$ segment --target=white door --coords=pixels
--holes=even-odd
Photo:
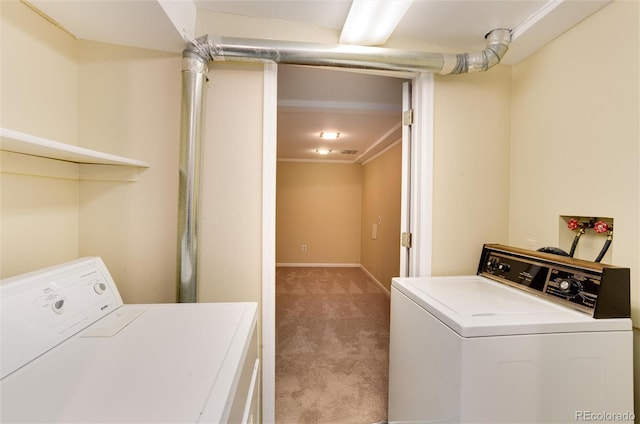
[[[402,108],[403,112],[402,149],[401,205],[400,226],[401,235],[400,258],[400,264],[399,277],[406,277],[410,275],[410,266],[411,230],[411,218],[410,214],[411,210],[411,139],[412,141],[411,133],[413,117],[412,96],[411,98],[412,83],[408,81],[403,83],[403,91]]]
[[[402,183],[400,269],[399,276],[431,276],[432,211],[433,143],[433,90],[434,82],[433,75],[425,73],[414,76],[411,82],[405,82],[403,89],[403,128]]]

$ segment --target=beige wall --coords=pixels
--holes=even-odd
[[[436,77],[434,107],[433,230],[432,275],[467,275],[476,273],[480,254],[483,243],[506,243],[508,239],[509,195],[510,121],[511,67],[499,65],[488,72],[455,76]]]
[[[2,54],[0,73],[0,127],[7,128],[76,145],[77,111],[77,49],[73,38],[42,19],[20,1],[1,1],[0,6],[0,50]],[[1,152],[0,197],[1,210],[0,215],[0,274],[3,278],[77,258],[79,251],[78,209],[79,197],[77,178],[79,171],[77,165]]]
[[[1,66],[0,105],[1,109],[0,118],[2,127],[43,137],[74,145],[78,144],[77,135],[78,94],[77,87],[77,45],[73,37],[46,21],[19,0],[2,0],[0,4],[0,18],[2,24],[0,28],[2,57]]]
[[[38,136],[150,162],[152,167],[141,172],[137,182],[79,181],[81,167],[71,163],[2,152],[1,211],[1,275],[5,277],[90,255],[103,257],[127,303],[175,302],[176,260],[177,181],[181,59],[178,55],[78,41],[17,1],[2,1],[2,127]],[[104,173],[109,179],[116,167],[108,167]]]
[[[636,327],[640,327],[640,251],[638,221],[640,214],[640,82],[640,4],[636,1],[615,1],[515,67],[513,88],[510,211],[510,244],[526,247],[526,239],[535,239],[538,245],[558,246],[559,240],[559,215],[577,215],[614,218],[615,232],[611,250],[611,263],[631,268],[632,298],[632,317]],[[636,393],[636,417],[640,409],[640,343],[636,330],[635,357]]]
[[[297,162],[278,161],[277,182],[276,262],[280,264],[324,264],[361,265],[377,280],[390,290],[391,278],[399,274],[400,199],[401,187],[401,145],[397,144],[365,165],[351,164]],[[377,225],[377,238],[372,240],[372,225],[378,222],[378,216],[382,222]],[[308,247],[307,253],[301,250],[302,243]]]
[[[276,263],[360,264],[360,235],[362,183],[362,165],[355,164],[293,162],[278,162],[277,171],[276,234]],[[301,250],[301,244],[307,245],[307,253]]]
[[[514,90],[512,116],[512,153],[510,238],[513,243],[524,247],[527,239],[536,240],[538,246],[559,246],[559,215],[575,215],[614,218],[615,232],[611,250],[611,261],[618,265],[631,266],[637,283],[640,252],[636,228],[640,212],[638,199],[639,137],[639,44],[638,3],[622,1],[613,3],[514,68]],[[610,45],[600,35],[604,31],[626,42]],[[640,302],[640,292],[636,291],[634,299]],[[583,259],[594,259],[593,251]],[[635,308],[640,314],[640,303],[635,303]],[[608,51],[604,61],[602,51]]]
[[[263,66],[259,64],[227,64],[217,64],[210,68],[202,149],[199,236],[199,271],[198,300],[202,302],[239,301],[261,301],[262,276],[261,272],[262,256],[262,118]]]
[[[391,279],[399,275],[400,261],[400,221],[401,199],[402,155],[402,144],[398,143],[386,152],[367,163],[363,167],[362,215],[361,264],[379,282],[390,291]],[[377,224],[377,236],[375,240],[371,237],[373,224]]]
[[[4,278],[78,258],[78,240],[79,198],[77,177],[78,173],[77,165],[64,163],[61,167],[51,160],[36,158],[24,158],[8,152],[0,152],[2,171],[0,178],[0,201],[1,207],[0,220],[1,232],[0,263],[1,277]],[[29,169],[50,170],[46,176],[29,175]],[[51,174],[63,177],[50,178]]]
[[[80,41],[78,66],[79,116],[78,136],[82,146],[150,162],[150,167],[140,172],[136,182],[84,181],[80,182],[80,254],[101,256],[112,274],[126,303],[153,303],[174,302],[176,298],[177,218],[180,104],[181,90],[181,59],[180,55],[92,42]]]

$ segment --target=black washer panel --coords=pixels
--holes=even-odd
[[[590,314],[596,318],[625,318],[630,316],[629,269],[574,259],[556,255],[499,245],[484,245],[477,274],[546,298],[550,300]]]

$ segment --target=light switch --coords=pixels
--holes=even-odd
[[[372,224],[371,238],[375,240],[377,239],[377,224],[373,223],[375,224]]]

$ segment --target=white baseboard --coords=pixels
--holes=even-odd
[[[374,277],[372,273],[367,270],[362,264],[352,263],[276,263],[276,267],[350,267],[348,268],[358,267],[362,269],[368,276],[370,278],[390,297],[390,291],[379,281]]]
[[[390,295],[390,291],[379,281],[362,265],[360,265],[360,268],[386,293],[389,297]]]
[[[303,267],[308,268],[360,268],[384,291],[387,296],[391,296],[391,292],[366,268],[361,264],[330,263],[292,263],[285,262],[281,263],[276,263],[276,267],[289,268],[299,268]]]

